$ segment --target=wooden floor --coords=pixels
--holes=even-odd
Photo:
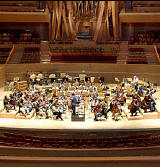
[[[56,129],[63,130],[72,129],[79,130],[77,129],[88,130],[97,130],[95,129],[107,130],[111,129],[116,130],[122,130],[131,129],[129,130],[136,129],[151,129],[160,128],[160,119],[159,112],[150,113],[149,113],[145,115],[138,114],[138,115],[135,120],[135,117],[130,117],[130,114],[127,108],[127,106],[122,107],[123,111],[122,117],[120,116],[118,121],[114,121],[112,118],[111,113],[108,114],[108,119],[103,118],[103,117],[98,120],[100,121],[94,121],[94,114],[89,111],[91,110],[86,110],[85,115],[85,121],[83,122],[72,122],[71,119],[71,114],[70,112],[66,112],[66,114],[63,114],[63,121],[59,120],[55,120],[54,118],[45,119],[41,119],[37,118],[34,116],[30,119],[16,119],[19,117],[13,118],[12,116],[7,118],[0,118],[0,127],[3,128],[22,128],[43,129]],[[1,110],[3,107],[3,98],[5,95],[9,95],[11,93],[8,91],[4,91],[4,88],[0,88],[0,102]],[[158,98],[156,101],[156,107],[158,111],[160,111],[160,101]],[[156,97],[159,98],[160,96],[160,87],[157,88]],[[4,114],[9,114],[4,111],[0,113],[0,117]],[[15,111],[13,111],[8,115],[15,115]]]

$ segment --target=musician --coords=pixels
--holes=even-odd
[[[104,83],[104,77],[101,76],[99,79],[99,83]]]
[[[131,111],[131,116],[136,116],[137,114],[137,110],[138,112],[140,108],[140,104],[137,99],[134,99],[131,104],[130,113]]]
[[[133,79],[133,83],[138,83],[139,79],[137,76],[134,76]]]
[[[61,114],[62,116],[62,114],[59,109],[59,107],[58,102],[56,105],[52,106],[52,109],[51,107],[53,115],[56,115],[56,120],[59,118],[63,121]]]
[[[114,105],[114,101],[113,99],[110,103],[109,109],[108,109],[107,113],[112,110],[112,109]]]
[[[98,117],[101,116],[102,116],[101,108],[101,104],[100,103],[95,107],[94,112],[95,117],[94,120],[97,121],[98,121]]]
[[[73,92],[72,94],[71,101],[72,115],[76,115],[76,107],[77,99],[75,94]]]
[[[5,108],[7,112],[9,112],[8,103],[9,105],[9,100],[6,95],[3,100],[4,110]]]
[[[156,104],[152,93],[151,92],[148,96],[148,98],[146,98],[146,104],[147,104],[150,111],[153,112],[156,110],[155,106]]]

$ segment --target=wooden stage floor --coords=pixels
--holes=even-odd
[[[94,121],[94,114],[88,112],[87,111],[86,114],[85,121],[83,122],[72,122],[71,119],[71,114],[69,111],[68,113],[63,115],[63,121],[49,118],[50,119],[38,119],[34,117],[30,119],[16,119],[4,118],[0,118],[0,128],[20,128],[35,129],[64,130],[127,130],[156,129],[160,129],[160,117],[156,119],[146,119],[134,120],[130,120],[126,117],[124,113],[123,117],[120,117],[118,122],[113,120],[112,119],[111,113],[109,113],[108,119],[103,118],[98,121]],[[4,91],[4,88],[0,88],[0,102],[1,110],[3,107],[3,99],[5,95],[9,95],[11,93],[8,91]],[[160,101],[159,99],[155,102],[157,103],[156,107],[160,112]],[[157,88],[156,97],[159,98],[160,96],[160,87]]]

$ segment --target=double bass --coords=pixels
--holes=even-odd
[[[116,120],[117,120],[116,116],[116,112],[117,114],[119,110],[117,103],[118,102],[115,102],[111,111],[113,119]]]
[[[144,111],[146,114],[147,110],[148,108],[149,110],[149,104],[148,106],[147,102],[149,99],[149,95],[146,95],[142,101],[141,106],[141,107]]]

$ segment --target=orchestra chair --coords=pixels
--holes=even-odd
[[[94,83],[95,81],[95,77],[91,77],[90,80],[91,83]]]
[[[82,93],[80,91],[76,91],[75,93],[76,95],[81,96]]]
[[[63,87],[59,90],[61,91],[65,91],[66,89],[66,87]]]
[[[90,98],[91,97],[95,95],[95,93],[91,92],[89,94]]]
[[[87,96],[85,97],[89,96],[89,93],[88,92],[82,92],[82,95]]]
[[[60,87],[61,84],[59,83],[55,83],[55,87]]]
[[[79,74],[80,81],[85,81],[85,76],[87,75],[83,74]]]
[[[58,97],[63,95],[63,93],[61,92],[56,92],[56,96],[58,96]]]
[[[71,91],[75,91],[77,89],[74,87],[69,87],[68,90]]]
[[[42,79],[43,78],[43,74],[39,73],[37,76],[38,79]]]
[[[13,91],[15,89],[14,82],[10,82],[9,86],[8,87],[10,91]]]
[[[49,99],[53,96],[52,95],[51,93],[47,95],[48,100]]]
[[[21,79],[18,77],[14,77],[13,81],[14,80],[15,81],[19,81]]]
[[[85,81],[85,86],[88,87],[91,85],[90,83],[86,82]]]
[[[79,82],[74,82],[76,83],[73,83],[74,86],[79,86]]]
[[[104,94],[102,93],[98,93],[98,97],[100,98],[104,98]]]
[[[69,83],[64,83],[64,86],[68,88],[70,85]]]
[[[102,90],[102,87],[97,87],[97,90],[98,92],[102,92],[103,88]]]
[[[116,77],[115,76],[115,81],[118,83],[121,81]]]
[[[58,90],[56,89],[52,89],[52,93],[56,92]]]
[[[66,77],[66,73],[60,73],[60,77],[62,78]]]
[[[81,86],[77,88],[80,90],[84,90],[84,87]]]
[[[70,97],[72,93],[68,91],[65,92],[65,96],[66,96]]]
[[[30,78],[32,79],[36,79],[36,74],[32,74]]]
[[[100,87],[102,85],[99,83],[94,83],[95,88],[96,87]]]
[[[89,88],[89,91],[92,92],[93,92],[93,88]]]
[[[49,77],[49,79],[54,78],[56,78],[56,75],[54,74],[50,74]]]
[[[129,82],[132,82],[132,78],[127,78],[128,83]]]

